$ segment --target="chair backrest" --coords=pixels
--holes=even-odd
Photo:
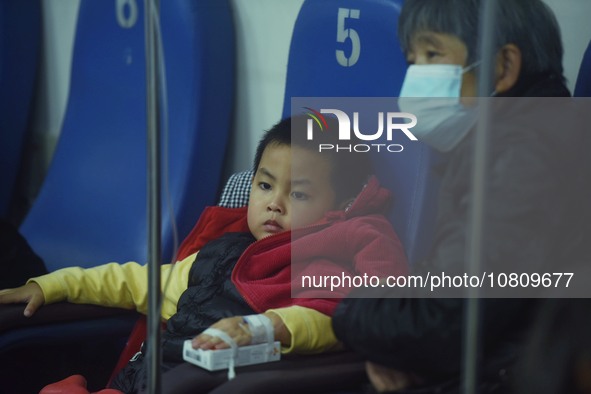
[[[574,91],[574,96],[581,97],[591,97],[591,40],[585,52],[580,66],[576,83]]]
[[[397,36],[397,22],[403,0],[373,0],[360,2],[352,0],[327,0],[319,1],[309,0],[304,2],[295,24],[289,56],[283,115],[291,115],[291,102],[293,97],[398,97],[407,66],[406,61],[400,48]],[[435,212],[436,182],[431,178],[432,166],[436,156],[430,148],[419,142],[404,144],[404,149],[401,153],[371,154],[379,180],[395,194],[395,202],[390,217],[412,263],[423,257],[431,241]]]
[[[147,258],[146,157],[146,82],[143,2],[138,0],[81,0],[73,53],[70,91],[65,119],[56,151],[40,193],[20,229],[36,252],[43,257],[50,271],[65,266],[76,265],[86,267],[108,262],[133,260],[145,262]],[[169,130],[168,143],[163,136],[163,158],[168,158],[168,189],[181,239],[188,233],[204,206],[215,204],[233,110],[234,68],[235,51],[233,19],[229,1],[211,0],[170,0],[161,3],[160,19],[167,88]],[[162,212],[163,260],[169,261],[173,250],[170,218],[165,205]]]
[[[41,38],[41,5],[39,0],[2,0],[0,4],[0,218],[7,218],[13,196],[20,167],[25,138],[28,133],[36,78],[38,68]]]

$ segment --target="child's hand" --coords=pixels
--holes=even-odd
[[[45,302],[45,297],[39,285],[35,282],[32,282],[20,287],[12,289],[0,290],[0,304],[17,303],[27,303],[24,312],[24,316],[29,317],[33,315]]]
[[[367,361],[366,362],[366,372],[372,385],[377,392],[390,392],[403,390],[418,384],[424,384],[423,380],[416,376],[416,375],[399,371],[393,368],[387,367]]]
[[[243,318],[239,316],[236,317],[224,318],[212,325],[211,328],[215,328],[223,331],[226,333],[236,342],[237,346],[243,346],[251,344],[252,337],[248,325],[243,322]],[[201,334],[192,339],[192,345],[194,349],[200,349],[207,350],[214,349],[216,350],[229,348],[230,346],[217,337],[205,334]]]

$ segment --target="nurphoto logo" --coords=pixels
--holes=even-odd
[[[336,117],[338,124],[338,140],[343,142],[351,141],[351,132],[353,132],[356,138],[362,141],[375,141],[381,138],[385,132],[387,141],[391,142],[397,134],[403,133],[410,141],[417,141],[417,137],[409,130],[417,124],[417,119],[414,114],[403,112],[377,112],[377,131],[369,133],[362,132],[359,125],[360,121],[359,112],[353,112],[353,123],[352,128],[350,117],[344,111],[337,109],[324,109],[316,110],[309,107],[303,107],[309,112],[305,113],[309,116],[307,123],[307,139],[311,141],[314,140],[315,127],[320,132],[330,132],[327,122],[323,114],[330,114]],[[344,144],[319,144],[319,152],[330,150],[339,151],[358,152],[362,153],[371,151],[382,152],[380,151],[395,153],[402,152],[404,148],[400,143],[376,143],[348,144]]]

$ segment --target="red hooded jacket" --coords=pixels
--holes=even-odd
[[[390,223],[381,213],[386,209],[390,198],[390,192],[380,186],[376,178],[372,178],[347,210],[327,212],[322,220],[306,227],[268,236],[251,244],[238,260],[232,274],[232,280],[239,292],[254,310],[261,313],[269,309],[297,305],[315,309],[330,316],[339,301],[355,286],[368,283],[371,276],[379,277],[404,275],[408,274],[408,265],[402,245]],[[179,260],[197,251],[207,242],[220,236],[226,232],[248,232],[247,217],[247,207],[240,208],[208,207],[203,213],[196,225],[179,249]]]

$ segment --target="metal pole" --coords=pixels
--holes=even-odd
[[[468,275],[478,275],[481,269],[482,261],[482,245],[484,240],[486,199],[486,187],[488,156],[488,140],[490,124],[490,102],[488,98],[493,90],[494,67],[496,56],[494,44],[494,33],[497,7],[496,0],[482,0],[480,15],[480,35],[479,50],[481,62],[478,81],[478,95],[479,115],[474,144],[474,154],[471,191],[472,195],[472,202],[469,221],[470,237],[467,247],[466,267]],[[478,288],[469,287],[465,316],[465,330],[463,364],[463,392],[467,394],[477,393],[480,357],[480,293]]]
[[[147,152],[148,230],[148,295],[147,336],[148,350],[146,356],[148,371],[148,378],[147,385],[148,393],[157,394],[161,392],[161,381],[160,376],[161,354],[160,341],[161,333],[160,310],[160,294],[161,222],[161,204],[160,191],[161,187],[160,164],[160,129],[159,96],[157,76],[158,54],[155,22],[154,18],[159,17],[159,0],[145,0],[145,25],[147,104]]]

